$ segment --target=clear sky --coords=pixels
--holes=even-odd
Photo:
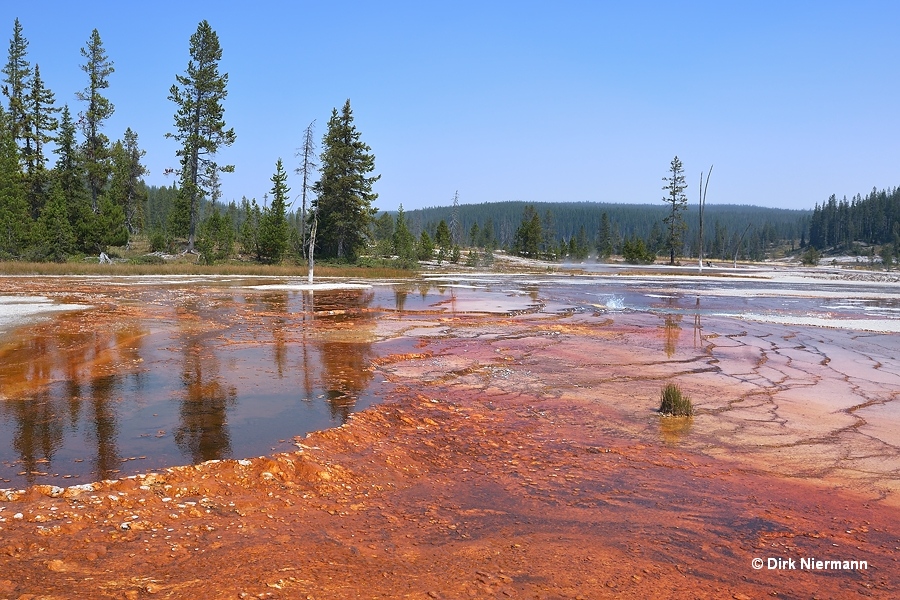
[[[332,109],[350,99],[358,129],[376,157],[378,208],[388,210],[450,204],[456,190],[463,204],[511,200],[655,203],[662,201],[662,178],[675,154],[684,162],[690,202],[696,202],[700,173],[714,164],[708,202],[809,209],[833,193],[839,197],[900,185],[900,35],[900,3],[856,1],[737,2],[461,1],[230,2],[194,0],[141,2],[17,2],[0,0],[0,38],[8,42],[17,16],[29,43],[28,60],[39,65],[46,84],[74,114],[83,109],[74,94],[88,85],[80,52],[96,27],[115,69],[106,95],[117,107],[104,132],[116,140],[131,126],[147,154],[148,184],[172,184],[164,169],[177,167],[176,143],[163,137],[172,127],[175,106],[167,98],[170,87],[187,66],[189,38],[203,18],[217,31],[224,54],[219,68],[230,76],[224,118],[238,136],[235,144],[218,155],[220,164],[235,164],[235,173],[223,175],[224,200],[264,197],[279,156],[291,170],[289,184],[299,193],[295,153],[306,125],[316,119],[316,140],[320,142]]]

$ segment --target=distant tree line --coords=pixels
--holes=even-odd
[[[821,206],[817,203],[810,219],[808,244],[819,251],[841,252],[851,254],[869,253],[874,255],[877,247],[883,262],[888,266],[900,260],[900,188],[879,191],[874,189],[864,197],[858,194],[849,201],[845,197],[839,202],[834,194]]]
[[[622,255],[626,246],[636,246],[638,239],[652,256],[668,254],[665,218],[671,214],[671,207],[662,205],[573,202],[542,202],[530,203],[510,201],[458,206],[458,217],[462,230],[476,234],[459,241],[465,246],[502,248],[526,256],[533,256],[550,260],[583,260],[589,257],[606,258],[613,255]],[[705,212],[704,257],[717,260],[744,259],[761,259],[779,244],[798,246],[808,230],[811,211],[739,205],[708,205]],[[414,236],[423,230],[432,235],[441,220],[450,222],[452,207],[432,207],[408,211],[404,216]],[[697,207],[691,204],[681,213],[685,227],[676,254],[682,257],[696,257],[699,250],[699,217]]]

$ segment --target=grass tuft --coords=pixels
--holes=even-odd
[[[658,411],[664,415],[679,416],[689,416],[693,415],[693,407],[690,398],[682,393],[680,389],[677,385],[670,383],[665,386],[661,392],[661,402]]]

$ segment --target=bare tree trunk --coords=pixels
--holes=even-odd
[[[302,165],[295,170],[296,173],[302,175],[302,182],[301,195],[302,199],[301,212],[301,247],[306,251],[306,223],[307,193],[310,188],[309,180],[316,165],[314,158],[315,149],[314,130],[315,120],[313,120],[304,131],[304,140],[303,145],[297,155],[302,157]]]
[[[736,264],[737,256],[742,245],[742,241],[744,237],[751,227],[753,223],[750,223],[739,238],[737,246],[735,250],[734,258],[733,263],[733,268],[736,268]]]
[[[703,174],[701,171],[700,184],[700,193],[699,220],[699,270],[702,274],[703,264],[703,217],[706,200],[706,192],[713,167],[712,164],[707,175],[706,183],[706,187],[704,187],[703,180]]]
[[[317,216],[314,216],[313,224],[311,226],[309,243],[308,268],[308,282],[310,286],[313,282],[314,272],[314,250],[317,227]]]

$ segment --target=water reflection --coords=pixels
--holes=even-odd
[[[221,459],[231,456],[231,438],[228,426],[227,411],[237,400],[237,390],[220,376],[220,368],[217,356],[203,336],[198,335],[191,338],[184,348],[184,360],[181,375],[183,394],[179,409],[180,423],[174,434],[175,443],[195,463],[213,459]]]
[[[702,346],[702,328],[701,324],[700,301],[699,295],[696,300],[694,317],[693,340],[694,347]]]
[[[0,348],[0,488],[45,483],[57,477],[69,483],[114,477],[169,465],[267,453],[276,446],[289,451],[294,436],[344,423],[353,411],[371,405],[376,312],[370,308],[375,294],[369,289],[326,292],[258,292],[202,286],[195,290],[176,288],[134,289],[141,311],[61,315],[41,325],[13,331]]]
[[[678,342],[681,332],[680,322],[682,321],[683,314],[663,314],[664,322],[664,349],[668,358],[672,358],[677,351]]]
[[[91,380],[88,385],[90,397],[88,404],[90,414],[85,421],[94,425],[87,433],[89,439],[96,451],[94,458],[94,472],[99,474],[101,478],[108,478],[119,472],[120,458],[117,446],[117,420],[114,407],[115,397],[117,390],[117,377],[111,376],[105,376]]]
[[[284,377],[287,357],[287,338],[286,334],[287,322],[286,316],[288,312],[288,292],[281,292],[263,295],[261,300],[267,312],[272,314],[271,330],[273,339],[273,361],[276,367],[279,379]]]
[[[117,472],[121,461],[117,441],[119,427],[116,412],[116,404],[121,401],[121,381],[130,381],[132,386],[139,388],[142,379],[124,365],[136,364],[140,350],[140,330],[125,324],[116,324],[106,331],[100,328],[82,327],[77,316],[65,315],[50,323],[31,328],[29,334],[4,345],[0,351],[0,414],[3,418],[0,440],[9,435],[9,446],[18,458],[14,464],[5,459],[10,470],[0,473],[0,479],[11,483],[10,471],[14,470],[17,478],[31,484],[59,469],[57,457],[65,450],[68,437],[81,438],[75,444],[82,447],[80,460],[89,459],[89,464],[98,477],[109,477]],[[112,374],[113,368],[122,370],[119,374]]]
[[[371,382],[373,374],[370,364],[375,355],[373,347],[376,313],[367,310],[374,298],[374,291],[355,291],[351,294],[345,294],[344,303],[352,307],[354,320],[349,331],[334,331],[329,335],[317,336],[313,344],[318,351],[322,368],[321,377],[332,418],[344,423],[354,409],[359,398]],[[312,291],[309,298],[313,304],[313,314],[316,314]]]
[[[395,300],[395,310],[400,314],[404,309],[405,305],[408,294],[408,290],[404,287],[400,286],[396,286],[394,290]]]
[[[663,442],[669,445],[675,445],[690,432],[693,422],[692,417],[674,417],[666,416],[659,418],[660,435]]]

